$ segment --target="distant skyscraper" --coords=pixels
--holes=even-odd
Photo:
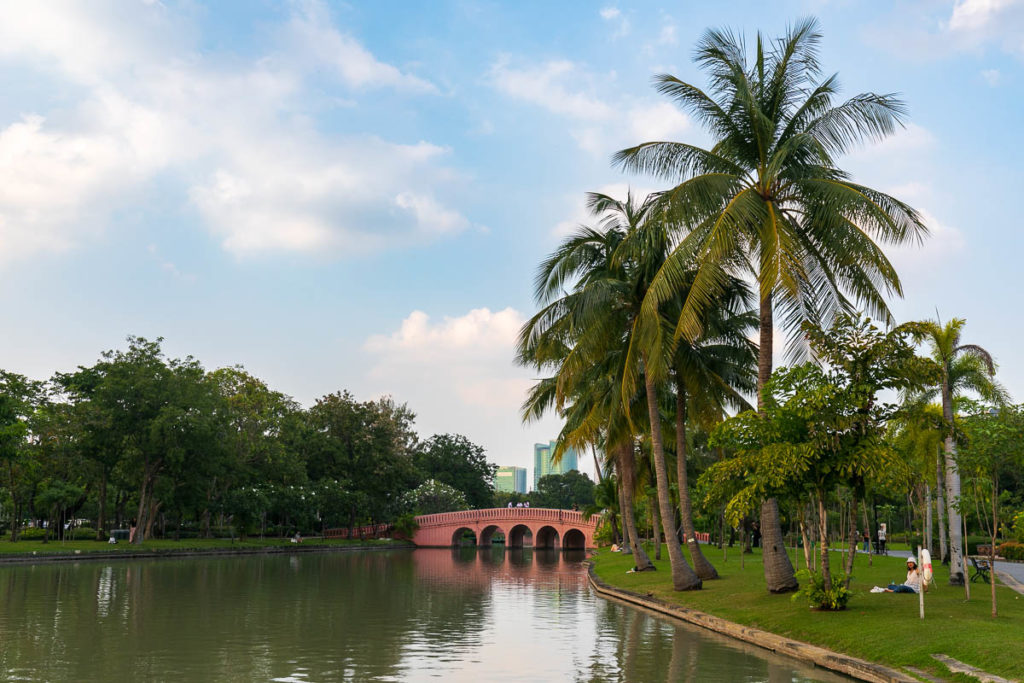
[[[508,492],[526,493],[527,475],[527,468],[511,466],[503,466],[498,468],[495,477],[495,488],[497,491]]]
[[[551,456],[556,447],[556,441],[551,441],[547,444],[534,444],[534,466],[533,489],[536,490],[539,480],[544,476],[552,474],[564,474],[572,470],[578,470],[578,459],[575,450],[569,448],[564,452],[560,463],[556,465],[552,463]]]

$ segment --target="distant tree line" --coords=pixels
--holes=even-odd
[[[103,540],[112,529],[136,527],[136,543],[154,537],[210,536],[224,534],[315,532],[328,527],[352,527],[421,512],[415,491],[429,481],[456,491],[455,506],[488,508],[492,503],[495,466],[488,463],[483,449],[461,435],[443,434],[422,441],[413,429],[415,416],[408,407],[389,398],[361,402],[347,391],[326,394],[307,409],[238,366],[207,371],[196,358],[168,359],[157,341],[129,336],[126,349],[105,352],[95,364],[40,381],[0,370],[0,519],[13,542],[29,524],[46,538],[59,538],[74,527],[73,520],[89,520],[89,534]]]

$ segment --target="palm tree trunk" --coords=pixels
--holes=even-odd
[[[938,520],[938,531],[940,555],[940,562],[945,563],[949,561],[948,552],[948,527],[946,517],[944,488],[944,479],[942,471],[943,458],[940,451],[936,460],[936,505]]]
[[[622,482],[622,474],[620,470],[618,480],[616,484],[616,489],[619,503],[620,517],[622,521],[622,533],[621,552],[624,554],[632,554],[632,548],[626,522],[622,512],[625,508],[625,500]]]
[[[703,580],[712,580],[720,578],[717,571],[704,555],[697,540],[693,520],[691,500],[689,495],[687,473],[686,406],[685,390],[679,384],[676,394],[676,422],[677,480],[681,525],[687,544],[695,573]]]
[[[652,533],[655,551],[655,559],[661,561],[661,533],[658,515],[656,512],[653,499],[648,498],[648,503],[649,513],[651,517],[651,521]]]
[[[960,496],[960,478],[955,460],[956,454],[956,443],[952,433],[953,425],[953,414],[951,393],[948,381],[944,381],[942,389],[943,413],[950,433],[945,437],[945,473],[947,518],[949,523],[950,585],[958,586],[964,585],[963,562],[963,540],[961,530],[961,516],[957,508]]]
[[[660,415],[658,408],[656,390],[651,374],[645,370],[645,380],[652,446],[659,506],[667,543],[672,572],[673,588],[678,591],[701,589],[702,581],[693,571],[684,558],[676,529],[673,508],[669,490],[661,428]]]
[[[635,567],[637,571],[653,570],[655,568],[640,543],[640,538],[636,527],[634,507],[635,475],[635,461],[632,442],[625,442],[619,448],[620,471],[621,473],[623,497],[621,514],[623,521],[624,533],[628,533],[629,541],[635,560]]]
[[[924,489],[924,503],[925,507],[924,522],[925,527],[924,536],[925,536],[923,545],[928,551],[930,555],[933,550],[933,520],[932,497],[931,488],[929,484],[925,482]]]
[[[798,586],[794,570],[784,546],[777,500],[771,497],[762,502],[761,515],[761,526],[763,554],[763,565],[767,589],[773,593],[782,593],[796,590]],[[760,412],[763,408],[763,388],[771,377],[773,357],[773,318],[772,297],[770,293],[761,299],[760,306],[758,364],[758,387],[757,405]]]
[[[783,593],[796,590],[798,586],[793,567],[784,546],[781,530],[778,506],[775,498],[764,500],[761,507],[761,538],[765,579],[768,590],[773,593]]]

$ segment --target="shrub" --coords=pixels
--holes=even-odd
[[[997,554],[1002,557],[1009,560],[1019,560],[1024,561],[1024,543],[1020,543],[1011,541],[1000,544],[996,549]]]
[[[1016,541],[1024,544],[1024,509],[1015,515],[1013,522],[1013,530]]]
[[[27,528],[20,529],[18,536],[19,540],[34,541],[43,540],[46,536],[46,529],[38,527],[31,527]]]
[[[419,528],[419,524],[415,521],[415,515],[411,513],[406,513],[397,518],[394,523],[394,531],[407,539],[411,539]]]
[[[96,540],[96,529],[90,527],[86,527],[78,527],[67,531],[64,537],[68,540]]]
[[[978,555],[978,545],[992,545],[992,538],[989,536],[980,536],[970,535],[967,539],[967,555]]]
[[[813,572],[806,570],[802,570],[796,573],[800,579],[801,587],[792,597],[794,601],[801,597],[807,599],[811,608],[821,610],[836,611],[845,609],[851,593],[844,585],[844,579],[833,577],[831,589],[826,590],[824,586],[824,576],[819,572]]]

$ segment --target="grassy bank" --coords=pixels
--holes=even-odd
[[[851,589],[855,591],[845,612],[812,612],[804,599],[791,600],[791,595],[771,595],[766,591],[759,554],[745,556],[743,570],[737,548],[731,549],[725,562],[721,551],[712,547],[708,555],[722,579],[706,582],[702,591],[679,593],[672,591],[668,559],[656,563],[659,571],[636,574],[625,573],[633,564],[632,557],[601,550],[595,558],[595,573],[608,584],[716,615],[726,619],[900,669],[909,666],[959,681],[930,655],[944,654],[992,673],[1013,679],[1024,678],[1024,598],[1003,586],[997,587],[999,618],[991,618],[989,585],[974,583],[970,602],[965,602],[963,588],[948,587],[948,570],[940,565],[936,570],[937,588],[925,594],[926,619],[918,619],[918,596],[907,594],[869,593],[871,587],[905,579],[904,559],[891,557],[875,557],[871,568],[862,554],[857,557]],[[841,553],[833,553],[833,567],[839,567]]]
[[[306,538],[301,545],[293,544],[286,538],[250,538],[244,541],[224,539],[153,540],[137,545],[120,542],[115,544],[93,541],[51,541],[47,544],[40,541],[0,541],[0,559],[19,557],[47,557],[67,555],[115,554],[159,554],[252,550],[278,548],[340,548],[350,546],[384,547],[389,545],[402,546],[407,545],[405,541],[379,540],[353,540]]]

